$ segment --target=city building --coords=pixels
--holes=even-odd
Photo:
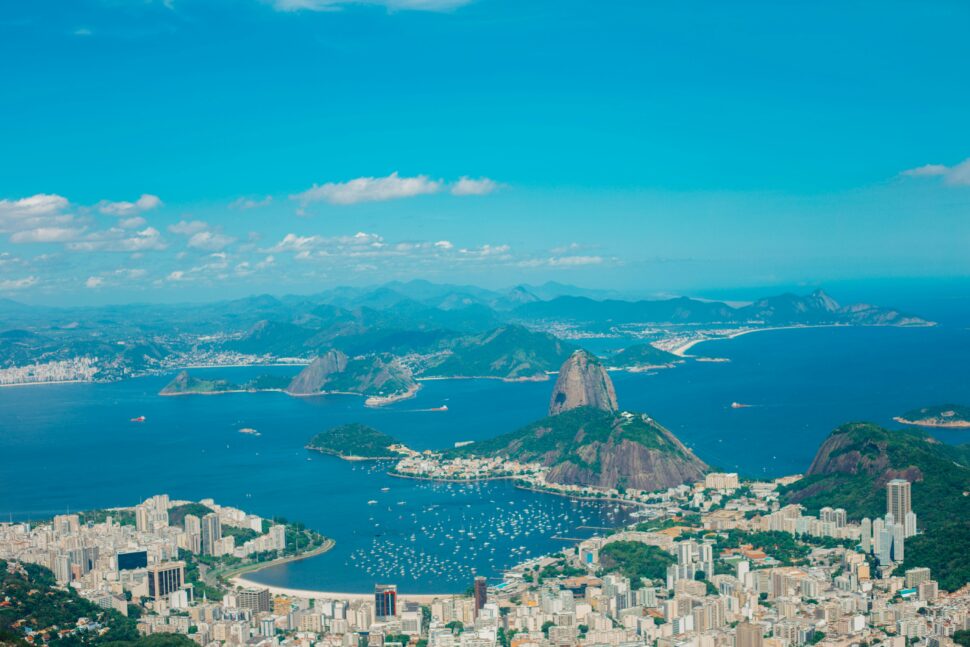
[[[155,599],[163,598],[181,589],[185,580],[185,562],[178,561],[157,564],[150,566],[147,571],[148,579],[148,596]]]
[[[377,584],[375,587],[375,614],[378,619],[386,619],[396,617],[397,597],[397,586],[392,584]]]

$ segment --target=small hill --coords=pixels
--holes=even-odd
[[[290,395],[314,395],[330,393],[350,393],[371,396],[390,397],[403,395],[416,390],[417,386],[409,369],[390,355],[373,355],[350,358],[340,351],[332,350],[322,356],[317,358],[292,380],[286,390]]]
[[[680,357],[649,344],[638,344],[623,349],[610,357],[609,364],[613,367],[628,369],[634,369],[648,367],[668,366],[684,360]]]
[[[970,407],[950,404],[923,407],[919,409],[912,410],[900,416],[893,418],[898,422],[905,424],[924,427],[956,428],[970,428]]]
[[[538,462],[552,468],[546,478],[555,483],[610,488],[622,487],[649,490],[664,489],[702,478],[708,467],[676,438],[673,434],[645,415],[625,413],[618,414],[583,405],[545,418],[514,432],[469,446],[458,453],[502,456],[523,462]]]
[[[530,379],[546,379],[547,371],[555,370],[572,351],[574,347],[547,333],[535,332],[518,325],[507,325],[483,334],[462,338],[456,342],[442,362],[426,369],[425,374],[438,377],[496,377],[509,380]]]
[[[226,380],[206,380],[194,377],[187,371],[183,370],[160,391],[160,395],[209,394],[240,390],[240,386]]]
[[[618,407],[614,386],[605,369],[596,357],[584,350],[576,350],[562,365],[550,399],[549,414],[554,415],[580,407],[590,407],[611,412],[617,411]]]
[[[332,428],[313,437],[306,446],[307,449],[318,451],[347,459],[366,459],[371,460],[400,458],[390,447],[399,443],[396,439],[373,428],[359,423],[351,423]]]
[[[917,515],[921,535],[907,540],[905,567],[929,566],[944,589],[953,590],[970,581],[970,460],[970,447],[945,445],[920,430],[888,430],[869,423],[851,423],[838,428],[823,442],[804,478],[781,491],[785,503],[800,503],[813,512],[824,506],[843,507],[851,518],[880,517],[886,514],[885,483],[894,478],[904,478],[912,483],[912,506]]]

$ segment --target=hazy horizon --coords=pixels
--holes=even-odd
[[[154,1],[135,3],[82,0],[75,3],[37,2],[0,9],[0,57],[7,62],[0,122],[0,296],[26,302],[86,304],[139,301],[205,300],[262,293],[311,293],[327,287],[415,279],[493,287],[553,281],[641,294],[696,294],[713,290],[970,277],[970,134],[964,113],[970,86],[958,82],[970,51],[962,29],[970,20],[970,6],[960,2],[789,6],[760,2],[680,6],[622,2],[598,12],[579,2],[480,0],[424,2],[326,0]]]

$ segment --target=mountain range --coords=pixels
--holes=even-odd
[[[138,304],[74,308],[28,306],[7,300],[0,302],[0,368],[83,356],[98,357],[103,379],[111,379],[179,365],[178,357],[191,357],[197,364],[214,355],[233,353],[255,357],[312,359],[335,349],[352,356],[388,353],[400,358],[414,355],[414,374],[450,376],[485,376],[512,379],[535,379],[556,368],[575,347],[543,331],[575,329],[616,334],[618,325],[645,324],[655,326],[691,324],[758,325],[766,326],[834,324],[910,326],[931,323],[896,310],[861,304],[842,306],[820,290],[803,296],[789,294],[766,298],[737,308],[726,303],[687,298],[626,301],[609,292],[585,290],[555,283],[499,290],[413,281],[389,283],[375,288],[337,288],[309,296],[257,296],[205,304]]]

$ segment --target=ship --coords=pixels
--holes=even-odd
[[[444,412],[448,411],[448,406],[446,405],[441,405],[441,406],[429,409],[429,411],[438,412]]]
[[[737,402],[732,402],[731,405],[730,405],[732,409],[736,409],[747,408],[753,405],[744,404]]]
[[[140,423],[142,423],[146,421],[146,417],[143,415],[130,419],[131,422]]]

